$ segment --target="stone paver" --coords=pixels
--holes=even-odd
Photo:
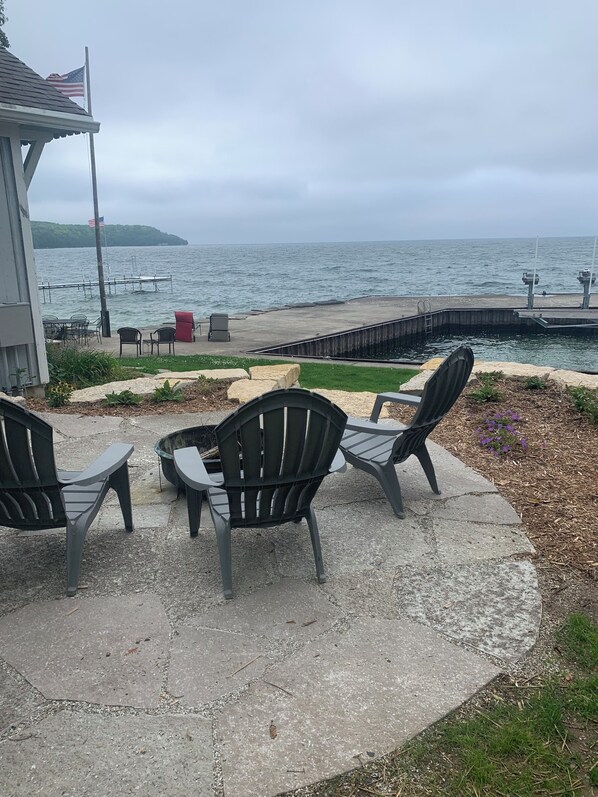
[[[267,664],[267,649],[264,643],[243,635],[220,631],[194,628],[185,625],[180,627],[173,642],[169,671],[168,686],[170,693],[178,698],[184,706],[199,707],[237,690],[246,685],[256,677],[262,675]]]
[[[598,389],[598,375],[594,374],[585,374],[575,371],[555,369],[550,373],[549,378],[558,384],[563,387],[583,387],[594,390]]]
[[[535,569],[528,561],[505,560],[438,568],[430,571],[403,571],[398,574],[396,584],[399,606],[404,614],[411,619],[427,624],[450,637],[505,661],[515,661],[535,643],[541,615],[541,606]]]
[[[151,595],[128,596],[52,601],[32,604],[0,619],[0,654],[48,699],[77,700],[93,703],[147,707],[156,706],[160,697],[161,667],[167,655],[169,628],[165,613],[158,599]]]
[[[16,678],[0,669],[0,739],[24,721],[30,721],[31,717],[36,714],[45,702],[42,695],[21,679]],[[3,756],[0,751],[0,762]]]
[[[126,793],[131,775],[131,793],[222,795],[265,795],[324,778],[394,748],[465,699],[497,673],[488,656],[509,666],[534,643],[541,614],[534,566],[523,557],[534,555],[518,516],[493,485],[433,443],[430,447],[442,493],[435,497],[414,457],[397,467],[407,515],[397,520],[376,480],[351,468],[325,479],[315,501],[328,581],[318,586],[307,524],[233,531],[232,540],[234,600],[224,601],[214,527],[205,505],[197,538],[190,538],[185,502],[165,480],[161,492],[155,442],[174,430],[222,420],[224,413],[172,414],[125,419],[76,417],[54,413],[57,460],[65,467],[83,467],[115,440],[135,444],[130,466],[135,532],[126,534],[116,497],[111,491],[85,542],[78,597],[65,601],[65,530],[30,533],[0,528],[0,740],[0,795],[42,793],[94,795]],[[345,394],[349,413],[368,416],[375,397]]]
[[[203,797],[212,793],[213,761],[210,720],[198,716],[97,715],[65,711],[44,720],[16,741],[6,741],[0,747],[0,793],[5,797],[59,796],[95,797],[142,794],[148,797],[187,797],[194,795]]]
[[[486,493],[479,495],[470,495],[450,497],[441,501],[414,503],[411,508],[414,512],[426,514],[433,512],[436,518],[447,519],[507,524],[521,524],[521,518],[508,502],[499,494]]]
[[[232,704],[224,708],[217,723],[216,732],[221,751],[226,794],[265,797],[347,770],[391,750],[462,702],[497,673],[497,669],[481,658],[443,642],[424,628],[410,622],[369,618],[356,620],[347,632],[326,635],[268,671],[268,680],[277,686],[258,682]]]
[[[279,582],[241,597],[233,603],[229,602],[196,615],[185,623],[196,628],[211,628],[238,634],[245,634],[256,637],[262,636],[271,639],[289,639],[305,641],[329,630],[341,614],[315,584],[310,584],[294,579],[286,578]]]

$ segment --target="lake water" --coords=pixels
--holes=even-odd
[[[172,292],[168,283],[136,293],[119,292],[107,298],[112,325],[150,326],[174,322],[174,310],[192,310],[196,318],[205,318],[212,312],[238,313],[299,303],[377,295],[417,295],[510,294],[524,296],[526,289],[521,280],[522,272],[534,270],[535,239],[485,239],[481,240],[454,240],[305,244],[221,245],[193,245],[181,247],[118,247],[106,249],[104,260],[105,277],[172,275]],[[581,289],[577,279],[578,271],[591,267],[593,238],[543,238],[538,245],[537,271],[541,277],[536,291],[578,293]],[[36,250],[38,280],[51,283],[97,279],[95,249],[72,249]],[[81,312],[94,319],[100,314],[97,288],[91,298],[74,289],[52,291],[52,303],[42,305],[42,313],[63,316]],[[584,338],[581,346],[596,348],[595,338]]]

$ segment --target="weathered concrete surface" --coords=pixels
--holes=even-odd
[[[96,419],[55,414],[57,458],[67,466],[83,466],[117,439],[136,445],[130,465],[135,531],[125,534],[116,497],[111,493],[85,541],[79,597],[65,601],[65,530],[31,533],[0,529],[0,739],[28,739],[0,742],[0,795],[4,776],[18,796],[36,792],[43,777],[51,793],[103,795],[116,791],[107,761],[121,762],[144,793],[220,795],[222,778],[225,796],[267,795],[327,776],[394,747],[463,700],[496,673],[486,657],[491,654],[506,667],[533,644],[539,621],[539,600],[532,563],[520,558],[533,554],[516,513],[489,482],[434,444],[429,445],[443,495],[434,496],[414,457],[397,467],[408,517],[398,521],[375,480],[353,469],[326,478],[315,500],[328,582],[318,586],[307,524],[232,532],[234,601],[224,602],[215,533],[206,505],[197,538],[190,538],[185,502],[170,485],[160,491],[155,441],[175,429],[222,420],[223,413]],[[90,769],[87,748],[101,747]],[[30,769],[32,756],[43,773]],[[270,721],[278,727],[272,739]]]
[[[482,659],[439,640],[420,626],[406,621],[362,617],[347,631],[320,637],[308,647],[268,670],[268,683],[257,682],[234,703],[224,708],[217,723],[216,732],[221,751],[226,794],[267,797],[358,766],[360,762],[386,753],[442,716],[498,673],[497,669]]]
[[[42,602],[30,605],[0,620],[0,649],[2,656],[47,698],[144,707],[157,706],[160,693],[162,663],[167,656],[169,628],[166,616],[158,600],[150,595],[111,598],[90,598]]]
[[[34,715],[38,714],[45,701],[42,695],[34,689],[20,677],[11,675],[0,668],[0,739],[6,734],[17,729],[21,723],[30,721]],[[2,768],[2,756],[0,747],[0,771]]]
[[[504,560],[437,568],[429,571],[424,570],[399,573],[395,582],[400,610],[409,618],[429,625],[447,636],[503,661],[516,661],[534,643],[541,616],[541,605],[535,569],[529,561]]]
[[[203,797],[212,793],[213,763],[210,720],[198,716],[97,715],[64,710],[33,727],[19,739],[0,744],[0,793],[5,797],[59,796],[100,797],[141,794],[147,797]]]

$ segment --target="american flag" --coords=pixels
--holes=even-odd
[[[98,225],[100,228],[105,226],[104,220],[104,216],[100,216],[99,218],[98,216]],[[92,228],[95,228],[95,219],[93,218],[88,220],[88,226]]]
[[[85,67],[83,66],[64,75],[53,73],[45,79],[58,90],[69,97],[85,96],[84,83],[84,77]]]

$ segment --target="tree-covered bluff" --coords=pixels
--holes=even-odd
[[[31,221],[34,248],[39,249],[89,247],[95,247],[95,230],[86,225],[61,224],[49,222]],[[174,235],[162,232],[153,227],[141,225],[107,225],[101,229],[101,238],[102,246],[146,246],[169,245],[187,245],[188,241]]]

